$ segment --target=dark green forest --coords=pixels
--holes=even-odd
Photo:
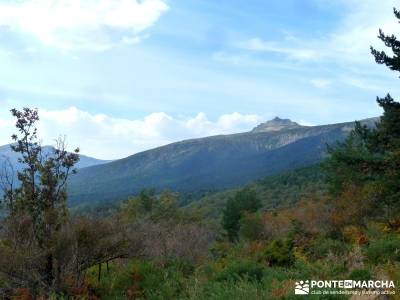
[[[36,127],[40,120],[37,109],[28,108],[11,110],[16,122],[12,150],[20,155],[19,162],[23,167],[14,175],[12,165],[2,166],[1,185],[3,192],[0,232],[0,298],[5,299],[250,299],[296,299],[294,288],[296,281],[310,279],[393,280],[398,290],[400,279],[400,104],[388,94],[376,102],[384,112],[374,127],[358,122],[346,137],[333,144],[326,145],[322,156],[316,161],[310,159],[307,166],[301,164],[259,180],[238,182],[238,187],[210,193],[201,189],[197,193],[172,189],[165,186],[143,189],[114,204],[107,203],[91,207],[87,204],[70,209],[68,203],[68,182],[76,173],[75,167],[79,159],[79,149],[71,153],[65,150],[66,140],[59,139],[52,155],[43,155]],[[396,72],[400,72],[400,41],[380,31],[379,37],[395,56],[370,48],[376,62]],[[91,198],[114,186],[105,184],[108,174],[104,173],[102,179],[96,178],[103,189],[90,191]],[[346,295],[308,295],[306,299],[351,299]],[[400,299],[398,294],[378,299]],[[394,9],[395,17],[400,20],[400,12]],[[196,174],[196,164],[192,172]]]

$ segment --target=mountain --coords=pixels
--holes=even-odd
[[[275,118],[274,120],[261,124],[249,132],[227,135],[222,135],[182,141],[139,153],[110,163],[85,168],[70,178],[69,189],[71,205],[93,201],[100,202],[105,201],[120,200],[136,193],[142,189],[153,187],[158,190],[169,189],[179,192],[188,193],[204,190],[219,190],[238,186],[267,176],[317,163],[325,156],[326,144],[331,144],[344,139],[354,126],[354,122],[317,126],[302,126],[289,120]],[[365,119],[361,122],[373,127],[378,118]]]
[[[302,127],[304,127],[295,122],[294,122],[289,119],[280,119],[279,117],[275,117],[275,118],[269,121],[260,124],[251,131],[254,132],[270,132],[283,130],[294,129]]]
[[[290,207],[294,205],[299,201],[303,199],[308,199],[317,198],[327,192],[328,188],[325,182],[323,173],[319,164],[309,166],[300,168],[273,175],[257,180],[245,185],[255,191],[262,204],[262,210],[271,210]],[[209,192],[190,203],[184,208],[196,212],[200,211],[204,216],[212,218],[218,218],[225,207],[226,201],[235,195],[244,186],[242,186],[218,192]]]
[[[18,161],[18,159],[19,155],[12,150],[9,144],[8,145],[0,146],[0,167],[6,159],[9,160],[16,170],[20,168]],[[79,169],[92,166],[106,163],[111,161],[103,160],[101,160],[87,156],[83,155],[80,155],[80,159],[76,167]],[[53,153],[54,149],[54,147],[50,146],[43,146],[43,151],[45,155]]]

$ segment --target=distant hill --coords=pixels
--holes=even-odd
[[[169,189],[179,192],[188,193],[203,190],[218,190],[235,187],[271,175],[317,163],[325,156],[326,144],[331,144],[344,139],[354,126],[354,122],[317,126],[302,126],[292,121],[275,118],[274,120],[261,124],[250,132],[228,135],[223,135],[183,141],[139,153],[110,163],[84,168],[71,178],[69,185],[70,200],[72,205],[93,201],[98,202],[120,200],[136,193],[144,188],[154,187],[158,190]],[[378,119],[374,118],[361,121],[372,127]]]
[[[252,182],[244,186],[237,187],[218,192],[211,192],[206,194],[187,205],[186,208],[190,210],[202,212],[206,217],[214,218],[218,218],[221,214],[227,200],[235,195],[237,191],[244,187],[248,187],[256,191],[257,196],[260,200],[262,204],[262,210],[271,210],[293,206],[294,204],[303,199],[308,199],[326,194],[327,188],[319,163],[311,166],[304,167],[265,177],[265,178]]]
[[[13,151],[12,150],[9,144],[7,145],[0,146],[0,166],[2,165],[5,159],[8,159],[12,164],[15,168],[16,170],[20,168],[18,161],[18,154]],[[76,166],[79,169],[92,166],[106,163],[111,161],[103,160],[101,160],[87,156],[83,155],[80,155],[80,159]],[[44,154],[50,154],[54,151],[54,147],[50,146],[43,146],[43,150]]]

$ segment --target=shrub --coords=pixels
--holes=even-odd
[[[212,258],[216,259],[225,258],[228,254],[230,251],[232,247],[232,244],[229,242],[218,242],[211,246],[209,250],[212,257]]]
[[[195,270],[193,263],[188,260],[184,259],[180,259],[176,258],[178,259],[172,259],[167,262],[166,266],[169,270],[173,271],[180,272],[185,276],[189,276],[192,275]]]
[[[240,227],[239,234],[242,239],[250,241],[258,240],[262,238],[263,232],[263,225],[261,216],[257,214],[253,214],[247,213],[241,218],[240,223]]]
[[[110,265],[110,272],[104,271],[100,281],[98,281],[98,271],[97,266],[92,267],[88,269],[85,278],[87,287],[92,287],[97,295],[99,295],[103,298],[108,299],[122,299],[125,297],[125,293],[134,283],[134,279],[128,266],[119,265],[112,263]],[[86,293],[88,291],[79,289],[75,292],[73,287],[70,293],[74,296],[79,297],[83,297],[82,292]]]
[[[270,242],[266,248],[265,253],[266,260],[268,261],[270,265],[287,266],[289,266],[293,264],[294,260],[294,256],[292,246],[290,241],[286,240],[272,240],[274,241]]]
[[[220,273],[215,277],[216,281],[235,281],[240,279],[244,279],[252,281],[260,281],[263,276],[263,268],[255,263],[250,261],[235,261],[229,265]]]
[[[344,239],[349,242],[354,244],[358,242],[363,235],[360,228],[356,226],[352,225],[348,226],[345,226],[342,230],[342,234]]]
[[[349,279],[357,281],[363,281],[370,280],[372,277],[370,272],[368,271],[370,270],[362,269],[355,269],[350,273],[349,278]]]
[[[236,281],[211,282],[205,286],[201,287],[200,286],[196,286],[189,291],[187,299],[194,300],[231,300],[254,299],[271,299],[270,291],[266,290],[262,283],[255,281],[249,281],[244,279],[240,279]]]
[[[154,264],[150,262],[138,262],[133,272],[137,277],[141,279],[140,286],[146,299],[176,299],[182,289],[181,285],[182,281],[183,275],[178,265],[171,262],[171,264],[167,266],[163,267],[159,267]]]
[[[346,244],[339,240],[327,238],[318,238],[313,240],[310,244],[306,250],[308,256],[312,259],[320,259],[326,257],[330,253],[336,256],[340,256],[343,255],[350,250],[350,246]]]
[[[371,263],[375,264],[380,263],[384,263],[391,262],[400,261],[400,236],[392,234],[394,235],[387,235],[380,239],[373,241],[371,241],[370,245],[365,248],[365,254]]]

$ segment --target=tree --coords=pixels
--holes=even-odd
[[[379,51],[375,49],[371,45],[371,52],[375,58],[376,62],[379,64],[384,64],[392,70],[396,71],[400,71],[400,56],[399,58],[400,50],[400,43],[394,35],[389,36],[384,34],[384,33],[380,28],[378,38],[382,40],[386,46],[391,48],[394,54],[393,58],[388,55],[383,51]],[[393,8],[396,18],[400,20],[400,12],[395,8]]]
[[[389,221],[399,217],[400,209],[399,201],[400,197],[400,103],[395,101],[388,93],[384,98],[377,98],[378,105],[383,108],[383,115],[373,128],[357,123],[347,140],[328,150],[330,157],[325,163],[328,181],[334,194],[339,195],[349,189],[357,188],[363,196],[361,201],[370,205],[371,211],[375,211]],[[383,64],[393,71],[400,71],[400,42],[394,35],[388,36],[380,29],[378,38],[382,40],[387,47],[391,48],[394,55],[390,56],[383,51],[379,51],[371,47],[371,52],[378,64]],[[397,19],[400,19],[400,12],[394,8],[394,13]]]
[[[133,197],[129,197],[121,206],[120,210],[121,214],[124,218],[128,220],[132,220],[146,216],[150,216],[154,211],[157,203],[157,198],[154,189],[142,189],[137,196]]]
[[[245,212],[252,213],[257,211],[261,206],[261,202],[257,197],[255,191],[248,188],[244,188],[236,193],[234,197],[229,199],[226,204],[225,208],[223,211],[222,227],[226,230],[228,234],[228,238],[232,241],[237,240],[240,227],[240,221],[243,216]]]
[[[153,209],[151,217],[154,221],[159,221],[163,220],[168,221],[175,221],[179,218],[177,194],[167,190],[161,193],[159,197],[158,201],[153,204]]]
[[[145,212],[150,212],[152,211],[155,200],[155,189],[151,188],[153,189],[144,189],[140,191],[139,198],[140,204],[142,208]]]
[[[12,150],[19,154],[18,162],[24,167],[16,173],[19,183],[18,187],[10,184],[3,197],[3,203],[7,210],[6,225],[19,227],[24,219],[32,230],[32,234],[28,235],[29,239],[29,247],[36,249],[38,254],[44,258],[37,259],[45,264],[37,266],[37,273],[40,278],[36,278],[36,282],[42,282],[48,290],[57,289],[60,283],[59,278],[60,266],[54,255],[54,240],[67,218],[66,202],[67,198],[66,187],[68,176],[75,172],[74,165],[79,161],[78,148],[72,153],[66,151],[65,140],[61,138],[57,140],[53,153],[45,153],[39,142],[35,125],[39,118],[37,109],[25,108],[21,111],[14,109],[10,111],[16,119],[17,133],[11,136],[14,142],[11,146]],[[25,247],[24,234],[17,237],[16,247]],[[8,176],[2,178],[13,178]]]
[[[240,222],[240,227],[239,232],[240,238],[249,241],[254,241],[263,238],[263,227],[262,217],[260,214],[254,213],[247,213],[247,212],[241,217]]]

